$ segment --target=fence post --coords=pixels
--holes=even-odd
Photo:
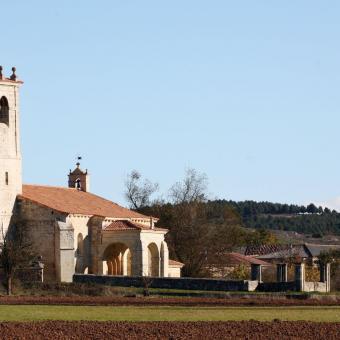
[[[299,291],[304,291],[305,287],[305,264],[303,263],[296,263],[295,266],[295,276],[296,290]]]
[[[326,292],[330,292],[330,263],[321,263],[320,266],[320,281],[326,283]]]

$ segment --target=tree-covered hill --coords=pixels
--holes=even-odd
[[[293,231],[306,234],[313,234],[320,237],[327,234],[333,234],[340,235],[340,214],[334,210],[332,212],[329,208],[316,207],[313,203],[306,206],[291,205],[285,204],[266,202],[244,201],[239,202],[223,200],[216,200],[205,203],[211,207],[211,211],[215,211],[217,215],[222,207],[228,205],[234,208],[241,216],[243,223],[246,227],[258,229],[262,228],[278,230]]]

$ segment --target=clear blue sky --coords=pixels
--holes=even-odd
[[[26,183],[66,185],[68,170],[74,166],[76,154],[81,154],[84,159],[82,165],[91,171],[92,191],[124,204],[123,185],[127,172],[137,168],[143,175],[159,183],[164,193],[172,183],[183,177],[185,168],[192,167],[208,174],[210,196],[238,200],[250,199],[300,203],[330,201],[340,196],[340,152],[339,148],[340,114],[340,43],[340,1],[225,1],[176,1],[130,1],[126,0],[94,1],[24,1],[12,0],[1,3],[1,63],[8,74],[12,65],[17,66],[18,74],[25,82],[21,94],[24,179]]]

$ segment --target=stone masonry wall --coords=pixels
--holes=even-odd
[[[56,269],[55,246],[55,221],[58,220],[62,221],[66,219],[66,216],[60,213],[55,212],[49,208],[44,207],[27,200],[18,200],[16,206],[16,220],[20,221],[25,231],[25,236],[32,245],[33,250],[37,256],[42,256],[42,261],[44,264],[44,281],[56,281]]]
[[[145,280],[151,281],[150,287],[153,288],[179,289],[190,290],[223,291],[252,291],[256,289],[257,281],[230,281],[214,279],[194,278],[151,278],[115,276],[85,275],[81,274],[75,274],[73,277],[73,282],[80,283],[93,283],[113,286],[134,287],[144,287]]]

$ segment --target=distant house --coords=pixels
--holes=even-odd
[[[246,256],[252,256],[264,261],[272,263],[277,263],[283,260],[290,259],[294,260],[294,258],[298,259],[309,264],[316,264],[318,260],[320,253],[328,251],[334,249],[340,249],[340,245],[325,245],[305,243],[303,244],[287,244],[283,245],[277,244],[273,245],[269,245],[247,246],[244,250],[243,254]]]
[[[264,267],[268,267],[272,266],[271,263],[264,261],[253,256],[244,255],[236,252],[232,252],[226,254],[223,260],[220,265],[214,265],[210,270],[213,277],[227,277],[236,269],[240,267],[244,267],[248,272],[252,265],[260,265]]]

